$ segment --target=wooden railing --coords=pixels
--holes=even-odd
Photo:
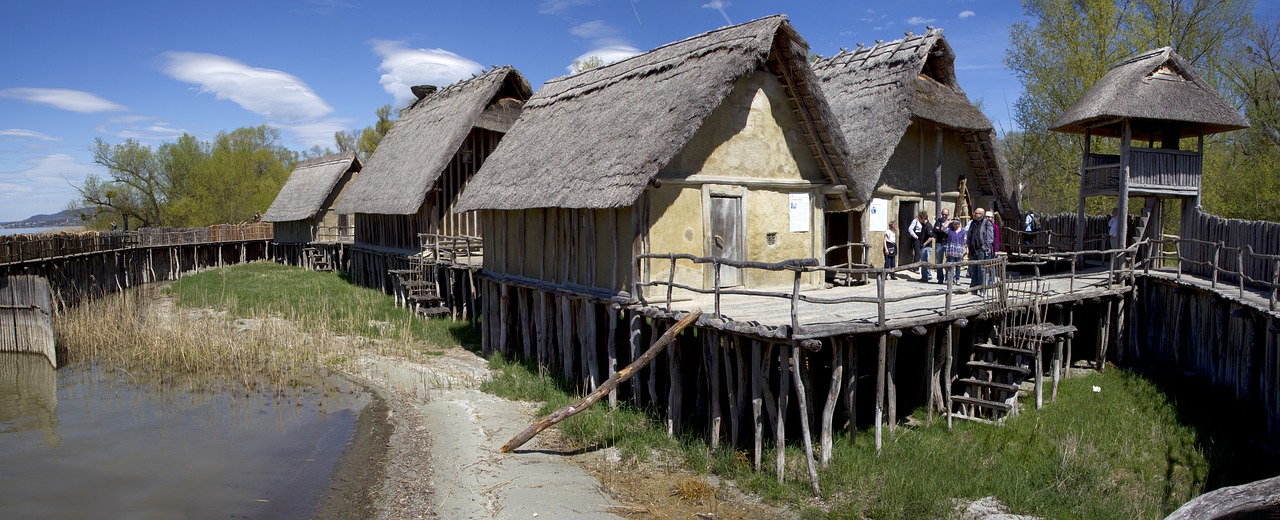
[[[136,231],[120,232],[83,232],[31,235],[16,235],[0,236],[0,264],[35,261],[140,247],[154,247],[272,239],[273,232],[271,223],[253,223],[236,225],[216,225],[205,228],[144,228]]]
[[[483,256],[483,239],[479,237],[432,234],[423,233],[418,235],[421,249],[425,257],[439,264],[453,264],[476,265]]]
[[[955,263],[918,262],[894,268],[853,268],[822,266],[815,258],[795,259],[774,263],[741,261],[712,257],[700,257],[689,254],[645,254],[636,256],[636,270],[640,273],[645,261],[666,262],[668,269],[666,280],[634,281],[632,291],[641,305],[660,305],[670,313],[676,289],[713,297],[713,318],[718,319],[722,317],[722,299],[726,296],[747,296],[789,300],[790,336],[797,339],[806,339],[806,331],[800,324],[800,302],[824,305],[859,303],[876,305],[876,326],[885,327],[889,305],[905,301],[934,297],[937,292],[917,291],[901,296],[888,296],[884,284],[899,273],[926,267],[935,270],[947,280],[941,317],[952,316],[955,310],[953,295],[975,293],[983,297],[982,306],[1003,306],[1008,299],[1009,267],[1034,267],[1036,280],[1068,279],[1068,293],[1099,285],[1080,282],[1084,256],[1110,255],[1118,259],[1110,264],[1104,284],[1110,290],[1117,284],[1131,282],[1134,269],[1134,259],[1138,245],[1125,250],[1071,252],[1033,255],[1025,261],[1010,262],[1006,256],[981,260],[967,260]],[[826,297],[802,291],[803,274],[819,272],[875,279],[876,289],[875,295],[853,295]],[[744,278],[747,270],[788,271],[793,273],[790,291],[720,287],[721,271],[725,266],[742,270]],[[712,271],[712,288],[695,287],[675,281],[680,261],[698,266],[710,264]],[[941,274],[951,269],[985,269],[990,273],[986,284],[966,287],[954,284],[954,277]],[[1041,274],[1039,267],[1051,263],[1068,262],[1071,268],[1064,274]],[[666,295],[656,302],[645,296],[646,288],[663,288]]]
[[[350,225],[344,226],[333,226],[317,225],[315,231],[315,241],[319,242],[342,243],[353,243],[354,239],[354,226]]]
[[[1174,269],[1174,280],[1181,280],[1185,275],[1209,279],[1211,289],[1217,290],[1220,286],[1227,287],[1226,283],[1232,283],[1239,297],[1243,300],[1249,287],[1255,287],[1268,293],[1268,308],[1274,312],[1277,308],[1280,285],[1280,255],[1255,252],[1253,245],[1231,246],[1222,241],[1215,242],[1165,235],[1162,239],[1146,241],[1146,257],[1141,268],[1145,274],[1154,269]],[[1259,270],[1258,265],[1266,266]],[[1199,271],[1208,274],[1193,273]]]
[[[1144,188],[1163,188],[1194,189],[1200,187],[1202,157],[1198,152],[1149,148],[1131,148],[1129,154],[1129,181],[1131,188],[1140,190]],[[1083,187],[1087,195],[1110,193],[1114,195],[1119,188],[1120,156],[1111,154],[1089,154],[1085,159],[1083,170],[1084,176]]]

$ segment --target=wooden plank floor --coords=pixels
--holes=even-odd
[[[1271,316],[1280,318],[1280,311],[1270,310],[1270,291],[1246,286],[1242,292],[1237,282],[1227,282],[1220,279],[1215,288],[1211,277],[1189,275],[1185,273],[1179,275],[1174,269],[1152,269],[1147,276],[1153,277],[1209,292],[1213,292],[1224,299],[1246,305]]]
[[[1130,289],[1124,284],[1107,284],[1108,273],[1099,267],[1076,275],[1073,282],[1068,274],[1045,276],[1038,284],[1026,276],[1010,275],[1006,285],[1010,293],[1007,301],[1000,301],[997,290],[988,290],[986,297],[964,292],[953,292],[950,316],[945,313],[947,288],[945,284],[919,282],[918,276],[888,281],[885,288],[885,326],[878,326],[879,303],[861,302],[830,304],[800,301],[798,308],[800,330],[794,339],[809,339],[838,335],[900,329],[952,321],[1028,304],[1026,290],[1036,290],[1042,303],[1057,303],[1120,294]],[[791,322],[791,304],[789,299],[746,295],[721,295],[721,320],[714,318],[714,295],[697,295],[691,299],[671,302],[672,313],[685,313],[701,307],[704,313],[701,325],[753,333],[764,337],[787,338]],[[822,298],[841,298],[855,296],[873,299],[877,297],[876,284],[871,284],[802,290],[803,295]],[[665,312],[665,300],[651,299],[648,304]],[[970,280],[963,276],[956,289],[968,289]]]

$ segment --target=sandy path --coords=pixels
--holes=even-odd
[[[379,496],[379,518],[564,518],[615,518],[607,511],[616,503],[603,491],[598,481],[559,454],[540,451],[536,439],[528,448],[512,454],[497,454],[497,448],[532,422],[533,405],[506,400],[479,391],[479,383],[489,375],[484,360],[462,349],[451,349],[444,354],[415,362],[362,354],[356,374],[378,386],[390,402],[396,430],[391,439],[386,478]]]

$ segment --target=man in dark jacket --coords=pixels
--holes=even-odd
[[[950,226],[950,216],[949,209],[943,207],[939,216],[935,221],[933,226],[935,239],[934,247],[935,251],[933,258],[935,262],[940,264],[944,262],[948,241],[947,231]],[[947,282],[941,274],[938,278],[939,283],[945,284]]]
[[[983,208],[976,208],[968,229],[968,244],[971,260],[984,260],[994,258],[995,231],[993,223],[987,219]],[[982,286],[989,283],[990,271],[982,266],[971,266],[971,287]]]

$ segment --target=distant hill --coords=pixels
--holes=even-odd
[[[80,210],[63,210],[53,214],[41,214],[35,215],[21,221],[5,222],[0,222],[0,228],[23,228],[46,227],[73,226],[78,226],[82,225],[82,221],[80,217]]]

